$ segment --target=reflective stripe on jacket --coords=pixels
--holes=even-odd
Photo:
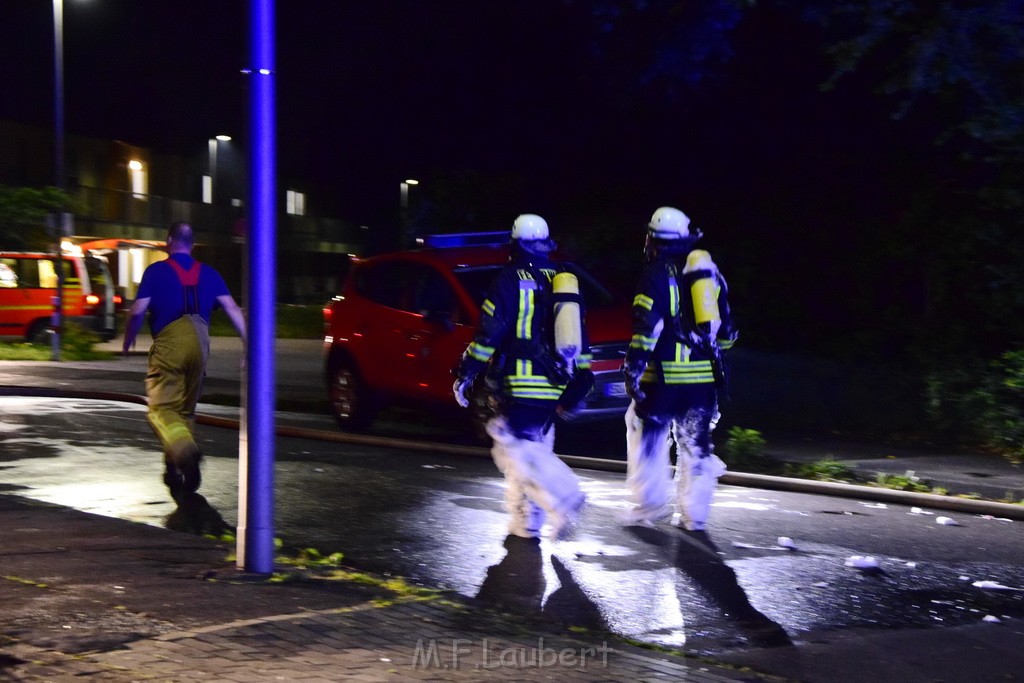
[[[680,270],[674,260],[659,256],[645,265],[633,303],[633,332],[625,363],[645,366],[641,381],[671,385],[715,383],[709,349],[694,345],[689,335],[694,331],[691,298],[681,281]],[[731,347],[736,336],[727,299],[727,287],[721,274],[716,271],[718,300],[721,322],[716,341],[721,349],[725,350]]]
[[[555,362],[550,341],[553,313],[545,308],[550,306],[551,280],[560,269],[548,261],[532,265],[510,264],[499,273],[481,308],[481,324],[473,340],[464,353],[459,370],[460,377],[477,375],[492,360],[502,366],[498,369],[503,377],[503,390],[509,397],[526,400],[558,400],[566,384],[552,380],[550,369],[543,367]],[[583,350],[577,362],[577,368],[589,368],[591,361],[590,349],[584,332]]]

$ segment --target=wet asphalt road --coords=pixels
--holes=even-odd
[[[722,486],[717,493],[708,534],[693,534],[668,526],[622,529],[614,517],[627,504],[621,474],[579,470],[591,503],[581,530],[571,542],[533,544],[505,539],[502,481],[489,459],[402,451],[279,437],[276,452],[275,533],[287,546],[345,553],[347,565],[396,575],[525,611],[541,611],[566,623],[600,627],[647,642],[683,647],[701,654],[722,654],[739,648],[824,640],[847,629],[943,628],[980,622],[984,617],[1024,619],[1024,547],[1018,522],[818,496]],[[160,458],[142,407],[113,402],[0,397],[0,490],[96,513],[161,525],[174,510],[160,482]],[[203,426],[199,433],[205,453],[203,493],[229,524],[236,522],[237,431]],[[844,566],[853,556],[872,556],[880,567],[869,571]],[[780,547],[778,537],[791,537],[798,550]],[[938,525],[940,515],[955,518],[959,526]]]
[[[0,361],[0,386],[46,387],[59,390],[105,392],[144,395],[145,355],[138,353],[133,356],[106,361],[78,361],[23,363]],[[321,358],[322,345],[319,340],[300,339],[276,341],[275,368],[278,409],[306,412],[310,428],[337,430],[336,424],[327,412],[326,391]],[[380,413],[368,432],[372,435],[411,439],[425,439],[431,442],[480,445],[470,424],[468,411],[457,408],[453,400],[451,409],[432,413],[400,406],[389,407]],[[621,417],[595,421],[563,423],[556,437],[556,449],[559,453],[624,461],[624,434]],[[238,406],[241,344],[235,337],[212,337],[212,359],[207,368],[202,403]],[[118,347],[120,340],[115,340],[105,346],[111,350]]]

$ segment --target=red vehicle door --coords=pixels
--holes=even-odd
[[[410,282],[412,307],[417,319],[410,322],[408,338],[409,346],[406,353],[415,359],[416,381],[410,386],[416,398],[429,400],[434,403],[452,400],[451,389],[454,379],[452,373],[473,336],[475,323],[465,305],[459,298],[449,275],[424,264],[417,264]]]

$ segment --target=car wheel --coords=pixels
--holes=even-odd
[[[362,379],[354,363],[349,358],[338,358],[332,362],[328,375],[328,395],[331,411],[340,427],[347,431],[363,431],[369,427],[375,416],[375,397]]]
[[[30,327],[26,335],[27,341],[34,344],[50,344],[51,334],[49,323],[44,320],[36,320]]]

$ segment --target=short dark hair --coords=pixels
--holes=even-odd
[[[190,247],[194,245],[194,234],[192,228],[188,222],[176,222],[170,226],[168,234],[168,240],[172,240],[179,244],[186,245]]]

